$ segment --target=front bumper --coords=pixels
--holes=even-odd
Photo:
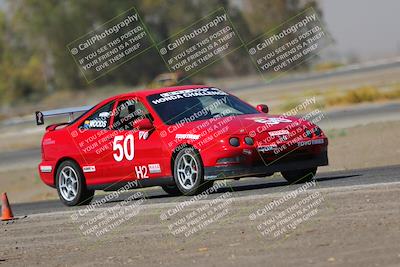
[[[328,160],[327,149],[318,154],[315,154],[310,158],[287,159],[283,158],[269,162],[258,163],[257,165],[242,165],[222,166],[204,167],[204,180],[212,180],[225,179],[247,177],[262,176],[266,176],[271,175],[275,172],[287,171],[305,169],[328,165]]]

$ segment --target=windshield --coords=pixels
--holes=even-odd
[[[255,108],[241,101],[237,98],[216,88],[210,88],[205,88],[189,89],[158,94],[154,94],[147,97],[149,102],[164,122],[169,125],[214,118],[238,115],[259,113]]]

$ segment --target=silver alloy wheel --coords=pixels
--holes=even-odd
[[[65,200],[70,201],[74,200],[76,198],[78,190],[78,176],[76,172],[73,168],[69,166],[65,166],[61,171],[59,175],[59,189],[62,196]]]
[[[187,190],[191,190],[194,186],[198,178],[198,170],[199,170],[197,161],[196,160],[193,155],[192,155],[188,153],[184,153],[180,158],[178,162],[177,167],[178,180],[180,184],[183,188]]]

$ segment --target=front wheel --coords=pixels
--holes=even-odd
[[[201,158],[199,154],[195,149],[191,148],[185,148],[178,153],[174,161],[174,178],[176,185],[180,192],[184,195],[195,195],[200,193],[212,186],[212,182],[204,181],[203,164]]]
[[[85,205],[90,203],[93,198],[95,190],[88,190],[85,183],[83,174],[81,168],[73,161],[68,160],[61,163],[57,170],[56,179],[56,186],[58,194],[60,199],[64,204],[68,206]]]
[[[317,171],[317,167],[314,167],[314,168],[299,170],[289,171],[282,171],[281,173],[284,178],[290,183],[296,184],[301,183],[312,181]]]

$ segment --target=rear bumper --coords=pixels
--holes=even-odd
[[[38,169],[39,175],[42,181],[47,185],[54,188],[55,187],[54,180],[55,166],[55,162],[46,161],[42,161],[38,166]]]
[[[213,180],[235,178],[245,177],[260,176],[266,176],[271,175],[275,172],[287,171],[305,169],[328,165],[328,159],[327,150],[315,155],[311,158],[301,159],[293,159],[289,160],[281,159],[270,162],[266,162],[262,164],[256,165],[240,165],[222,166],[204,167],[204,176],[205,180]]]

